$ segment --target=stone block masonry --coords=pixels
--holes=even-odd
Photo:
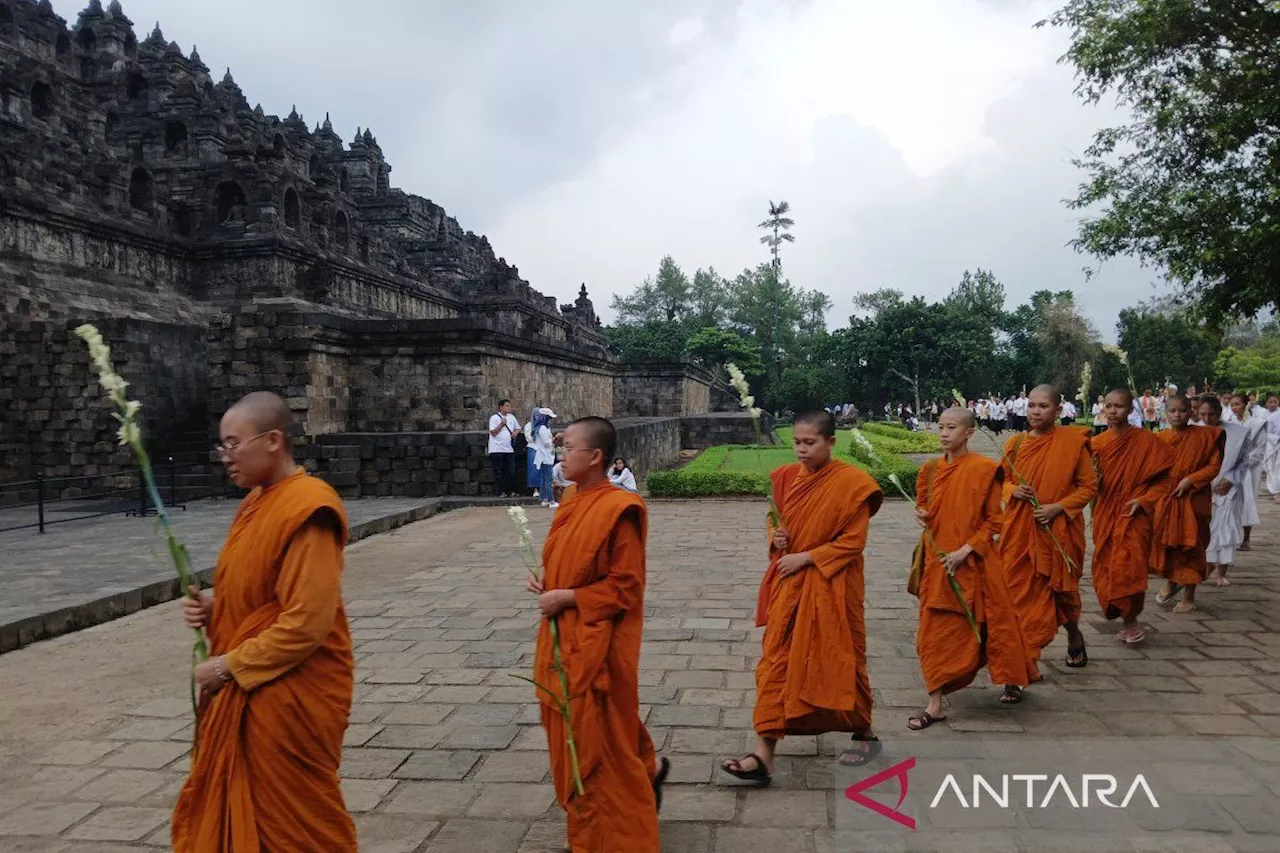
[[[533,289],[483,236],[467,231],[439,205],[391,186],[390,166],[370,129],[344,143],[328,117],[311,127],[295,110],[282,119],[253,106],[229,71],[218,80],[195,50],[186,55],[157,28],[140,40],[120,3],[91,2],[69,27],[50,4],[4,1],[0,35],[0,448],[0,482],[130,465],[114,443],[114,427],[71,329],[87,321],[99,325],[143,410],[145,434],[153,444],[198,459],[211,443],[221,411],[246,392],[267,389],[285,396],[298,417],[298,438],[388,432],[388,448],[430,459],[429,469],[331,472],[367,478],[360,487],[457,494],[479,489],[486,468],[465,453],[447,467],[434,439],[402,442],[402,434],[477,430],[503,397],[511,398],[522,421],[533,404],[552,406],[564,417],[679,418],[706,412],[723,396],[710,374],[688,364],[623,365],[612,352],[585,285],[565,305]],[[637,432],[637,466],[665,464],[675,445],[662,433]]]
[[[315,436],[313,443],[298,448],[301,463],[330,483],[345,497],[402,497],[475,496],[492,492],[492,472],[487,453],[486,432],[363,433],[344,433]],[[650,470],[673,464],[679,458],[681,425],[679,418],[638,418],[613,421],[619,432],[618,454],[625,457],[638,477]],[[522,459],[518,470],[524,471]]]

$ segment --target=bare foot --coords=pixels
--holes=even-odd
[[[1187,613],[1196,611],[1198,609],[1196,605],[1193,601],[1185,601],[1185,600],[1176,604],[1172,611],[1175,613]]]

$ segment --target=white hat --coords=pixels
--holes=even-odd
[[[541,409],[541,413],[545,415],[550,418],[558,418],[558,415],[551,409],[545,407]]]

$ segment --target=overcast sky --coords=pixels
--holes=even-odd
[[[1117,118],[1110,110],[1082,106],[1072,93],[1072,70],[1055,63],[1066,47],[1063,33],[1031,26],[1059,4],[1034,0],[438,0],[218,0],[122,0],[142,39],[159,19],[165,36],[189,52],[193,42],[218,77],[227,65],[250,101],[283,116],[295,105],[311,124],[329,114],[345,141],[360,127],[371,127],[393,168],[392,184],[440,202],[465,228],[479,232],[539,290],[568,302],[583,281],[607,320],[610,294],[628,291],[670,253],[689,271],[709,264],[729,276],[768,257],[756,228],[771,200],[788,199],[794,211],[796,243],[784,247],[784,268],[794,283],[832,296],[831,327],[845,325],[854,293],[888,286],[935,299],[946,294],[966,268],[988,267],[1005,283],[1012,304],[1038,289],[1074,289],[1085,312],[1109,338],[1119,309],[1151,295],[1156,274],[1124,261],[1111,261],[1089,282],[1081,270],[1091,261],[1066,247],[1077,217],[1062,204],[1080,178],[1068,160],[1085,148],[1094,129]],[[57,0],[54,7],[72,23],[83,4]]]

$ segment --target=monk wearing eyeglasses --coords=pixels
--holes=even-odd
[[[187,626],[207,630],[213,656],[196,666],[195,677],[201,692],[197,747],[172,819],[172,842],[175,853],[240,853],[244,851],[315,851],[357,853],[355,830],[341,794],[338,775],[342,743],[353,696],[354,658],[339,583],[348,528],[344,506],[332,487],[295,466],[291,439],[293,418],[283,398],[258,391],[241,399],[222,417],[218,451],[235,485],[251,490],[237,512],[215,569],[216,598],[211,599],[193,587],[183,605]]]

